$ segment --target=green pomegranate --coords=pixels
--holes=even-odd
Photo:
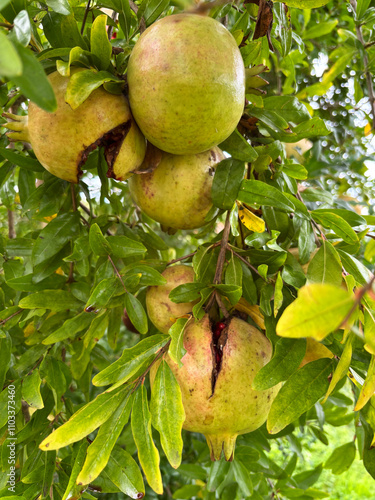
[[[143,133],[150,142],[162,150],[175,154],[190,154],[201,153],[224,141],[235,129],[243,112],[245,101],[245,71],[243,61],[235,40],[231,34],[222,24],[210,17],[184,13],[168,16],[156,22],[143,33],[137,42],[130,56],[128,70],[129,97],[131,109],[137,123]]]
[[[202,320],[188,325],[184,333],[184,347],[187,351],[182,360],[183,365],[181,369],[167,354],[165,358],[180,385],[186,417],[183,427],[189,431],[203,433],[210,448],[212,460],[219,460],[223,450],[226,460],[232,460],[237,436],[257,429],[266,421],[271,405],[279,390],[281,384],[265,391],[256,391],[251,388],[253,379],[257,373],[271,358],[272,350],[271,343],[259,330],[240,319],[234,317],[225,323],[219,323],[213,327],[208,316],[206,314]],[[153,382],[157,367],[153,367],[151,374],[151,382]]]
[[[160,164],[151,172],[138,174],[131,177],[128,182],[131,195],[137,205],[149,216],[166,227],[177,229],[192,229],[202,227],[205,223],[205,217],[212,206],[211,189],[216,164],[224,158],[223,154],[219,148],[214,148],[206,152],[195,155],[175,155],[163,153]]]
[[[194,281],[194,271],[191,266],[183,265],[178,265],[167,268],[162,274],[167,281],[166,285],[154,286],[148,287],[146,298],[146,303],[148,315],[151,321],[160,332],[167,334],[170,328],[176,319],[186,314],[190,313],[195,302],[183,303],[175,303],[170,300],[169,295],[173,289],[180,285]]]
[[[15,132],[8,134],[11,140],[20,140],[30,142],[36,156],[45,169],[57,177],[74,183],[78,182],[82,167],[87,159],[88,154],[98,146],[104,146],[106,159],[109,167],[108,176],[121,180],[125,179],[142,164],[145,155],[146,145],[145,140],[132,117],[127,99],[122,95],[114,95],[107,92],[101,87],[93,91],[84,103],[74,110],[64,101],[69,78],[61,76],[57,71],[48,76],[54,90],[58,105],[56,112],[48,113],[30,101],[28,117],[22,117],[15,115],[5,115],[17,121],[7,123],[5,126]]]

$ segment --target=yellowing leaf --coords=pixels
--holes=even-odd
[[[365,127],[364,130],[364,135],[367,136],[371,134],[372,129],[372,125],[368,122]]]
[[[243,225],[248,229],[257,233],[261,233],[265,231],[265,224],[264,220],[260,218],[255,215],[249,210],[242,205],[239,205],[238,208],[239,217]]]
[[[261,329],[265,330],[264,316],[263,316],[258,305],[251,305],[242,297],[236,305],[235,308],[239,311],[244,312],[250,316],[251,318]]]
[[[375,357],[372,356],[365,381],[362,388],[355,407],[353,411],[358,411],[364,407],[369,400],[375,393]]]
[[[324,358],[328,358],[333,359],[334,355],[326,346],[317,341],[312,338],[307,338],[306,352],[304,357],[301,363],[299,368],[302,368],[306,364],[318,359]]]
[[[325,403],[327,399],[334,389],[339,381],[343,378],[348,371],[350,364],[352,356],[352,351],[353,333],[348,338],[338,364],[333,374],[329,387],[325,396],[322,403]]]
[[[295,338],[306,337],[312,337],[319,341],[323,339],[330,333],[339,328],[346,319],[354,304],[354,299],[351,293],[336,286],[325,284],[313,284],[300,289],[297,299],[286,308],[279,321],[276,330],[277,334],[283,337]]]

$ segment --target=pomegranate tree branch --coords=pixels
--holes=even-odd
[[[12,314],[8,317],[1,321],[0,322],[0,327],[2,326],[11,319],[17,315],[23,312],[24,309],[19,309],[19,310]]]
[[[365,285],[355,292],[355,298],[354,303],[350,310],[338,327],[345,326],[346,322],[348,321],[355,310],[360,304],[362,299],[365,294],[371,290],[373,285],[375,281],[375,275],[373,275],[369,282]]]
[[[115,272],[115,273],[120,280],[125,291],[126,293],[127,291],[127,290],[124,284],[122,277],[119,272],[110,255],[108,255],[108,259],[111,263]]]
[[[256,268],[252,265],[244,258],[241,255],[234,251],[230,244],[228,245],[235,256],[243,262],[258,275],[264,280],[266,279],[260,274]]]
[[[73,211],[75,212],[77,211],[77,207],[76,196],[74,185],[75,184],[71,183],[70,186],[72,202]],[[74,261],[70,262],[69,276],[67,282],[68,283],[72,283],[74,280]]]
[[[161,348],[154,359],[142,374],[136,379],[134,389],[133,387],[132,393],[134,393],[141,384],[148,373],[151,369],[154,364],[163,356],[165,352],[167,352],[171,342],[171,340],[169,340],[165,345],[165,346]]]
[[[174,259],[170,261],[166,264],[168,266],[180,261],[187,259],[194,256],[197,252],[195,251],[191,253],[179,258]]]
[[[14,213],[13,211],[8,209],[7,213],[8,217],[8,235],[9,239],[13,239],[16,238],[16,234],[14,222]]]
[[[86,6],[82,23],[81,32],[81,36],[84,32],[84,30],[87,18],[90,8],[91,0],[88,0]]]
[[[228,210],[226,219],[222,237],[220,245],[220,250],[218,258],[217,263],[214,279],[214,284],[219,284],[221,283],[223,268],[225,261],[225,256],[228,244],[229,237],[230,231],[230,212]]]

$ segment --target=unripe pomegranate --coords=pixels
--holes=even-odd
[[[226,460],[233,460],[236,439],[238,435],[254,431],[264,423],[268,415],[271,405],[279,390],[280,385],[264,391],[256,391],[252,389],[252,381],[260,369],[271,359],[272,351],[271,343],[259,330],[240,319],[234,317],[229,320],[218,339],[214,332],[222,326],[212,324],[206,314],[202,320],[188,325],[184,334],[184,347],[187,351],[182,360],[183,365],[180,369],[167,354],[165,358],[180,385],[186,417],[183,427],[188,431],[204,433],[210,449],[212,460],[219,460],[223,450]],[[153,381],[157,367],[153,367],[150,380]]]
[[[224,141],[235,129],[243,112],[245,101],[245,70],[241,54],[232,35],[222,24],[210,17],[184,13],[168,16],[154,23],[139,38],[130,56],[128,68],[129,99],[132,111],[139,127],[149,141],[162,150],[175,154],[190,154],[201,153]]]
[[[162,274],[167,281],[166,285],[150,286],[147,291],[146,298],[146,303],[148,315],[151,321],[160,332],[167,334],[170,328],[176,319],[186,314],[191,313],[193,305],[197,302],[181,303],[175,303],[170,300],[169,295],[173,289],[180,285],[194,281],[194,271],[191,266],[183,265],[177,265],[172,267],[168,267]]]
[[[177,229],[192,229],[202,227],[205,223],[205,217],[212,206],[211,189],[216,164],[224,158],[223,154],[219,148],[214,148],[201,154],[180,156],[163,153],[160,164],[151,172],[143,174],[134,175],[128,182],[131,195],[137,205],[149,216],[165,226]]]
[[[43,110],[33,103],[29,103],[28,117],[22,117],[14,115],[4,115],[15,120],[4,125],[15,132],[8,134],[10,140],[20,140],[30,142],[36,156],[45,169],[54,175],[70,182],[78,182],[82,167],[86,161],[89,153],[101,145],[105,148],[105,154],[109,169],[107,175],[119,180],[123,180],[130,176],[132,171],[140,167],[144,158],[146,149],[145,139],[139,130],[131,114],[127,99],[122,95],[116,95],[108,93],[101,87],[93,91],[89,97],[77,108],[73,110],[65,101],[65,96],[69,78],[61,76],[57,71],[48,76],[54,90],[58,104],[57,109],[54,113],[49,113]]]

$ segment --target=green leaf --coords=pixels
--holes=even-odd
[[[335,449],[325,463],[324,466],[325,469],[331,469],[332,473],[336,475],[341,474],[349,469],[355,458],[356,452],[356,447],[354,442],[349,442]]]
[[[295,97],[291,96],[272,96],[263,99],[264,109],[270,110],[274,110],[276,109],[281,112],[284,119],[288,122],[293,122],[294,124],[298,124],[307,120],[310,120],[311,116],[307,108],[300,100]]]
[[[250,474],[244,464],[240,460],[235,459],[232,463],[234,474],[235,479],[237,483],[242,491],[245,497],[250,497],[253,492],[253,486]]]
[[[85,458],[87,448],[89,444],[87,440],[83,440],[80,444],[78,450],[76,454],[68,484],[63,495],[62,500],[67,500],[75,496],[75,495],[80,496],[81,489],[76,483],[77,478],[80,471]]]
[[[46,381],[52,392],[54,396],[55,403],[57,414],[61,411],[63,405],[62,400],[62,396],[66,391],[69,384],[69,379],[68,381],[65,375],[66,373],[66,365],[59,360],[47,355],[44,359],[41,365],[40,370],[42,376]]]
[[[92,250],[95,255],[104,256],[108,256],[111,252],[111,247],[109,243],[103,235],[100,228],[97,223],[91,224],[89,235],[89,240],[90,246]]]
[[[323,398],[322,404],[324,404],[329,396],[333,391],[338,383],[348,372],[350,365],[352,357],[352,352],[353,334],[351,333],[348,338],[345,345],[344,349],[341,355],[338,363],[334,372],[324,399]]]
[[[43,473],[42,482],[42,493],[44,498],[48,496],[51,487],[56,466],[56,451],[52,450],[46,452],[44,466],[42,473]]]
[[[185,419],[185,414],[180,387],[172,371],[166,362],[162,360],[158,368],[152,388],[151,406],[150,407],[153,427],[160,433],[161,444],[169,462],[175,469],[179,467],[181,463],[183,444],[181,433],[183,424]]]
[[[200,297],[199,292],[206,286],[202,283],[195,282],[193,283],[187,283],[180,285],[176,287],[170,292],[169,297],[171,301],[177,303],[183,303],[197,301]]]
[[[72,10],[68,0],[46,0],[46,4],[54,11],[65,16],[72,14]]]
[[[294,206],[292,202],[284,196],[284,194],[278,189],[261,181],[253,180],[246,180],[248,179],[242,181],[241,187],[238,195],[238,199],[243,202],[251,205],[270,206],[275,207],[290,212],[294,212]]]
[[[19,307],[26,309],[38,309],[36,308],[47,309],[57,312],[69,309],[76,309],[82,307],[82,303],[73,297],[71,293],[63,290],[45,290],[26,296],[19,302]]]
[[[242,295],[242,287],[240,286],[234,285],[220,284],[216,284],[218,285],[213,285],[214,288],[218,290],[221,295],[223,295],[228,298],[232,306],[236,305],[240,299]]]
[[[314,39],[328,34],[332,32],[339,22],[338,19],[336,19],[331,21],[321,22],[309,29],[307,29],[303,35],[303,39],[305,40]]]
[[[97,72],[89,69],[74,73],[70,78],[67,89],[65,98],[67,103],[70,105],[73,110],[78,108],[89,96],[92,92],[106,82],[120,82],[122,81],[110,73],[105,71],[101,71]]]
[[[31,408],[40,409],[44,408],[44,403],[40,391],[41,380],[39,370],[33,370],[31,374],[27,376],[23,379],[22,390],[22,396],[24,400],[28,403]],[[0,343],[1,346],[1,340]]]
[[[236,128],[235,131],[223,142],[219,146],[220,149],[228,153],[234,158],[243,162],[251,162],[255,161],[258,156],[257,152],[255,150],[240,133]]]
[[[62,326],[52,333],[46,338],[41,342],[45,345],[48,345],[65,340],[69,338],[74,338],[76,334],[82,331],[88,327],[95,317],[94,313],[88,313],[84,311],[70,319],[66,320]]]
[[[65,423],[46,438],[42,442],[39,447],[43,450],[55,450],[69,445],[82,439],[108,420],[113,414],[121,402],[121,395],[129,389],[126,387],[120,387],[110,392],[105,392],[96,397],[95,399],[84,406],[79,410]]]
[[[146,334],[148,330],[148,321],[146,313],[144,308],[139,300],[135,296],[128,292],[125,296],[125,306],[130,320],[133,324],[136,329],[142,334]]]
[[[126,495],[134,499],[143,498],[145,491],[142,475],[137,464],[130,454],[121,448],[115,448],[111,455],[110,455],[108,464],[104,472],[104,476],[106,476]]]
[[[80,225],[78,212],[60,214],[55,218],[40,232],[38,237],[35,242],[32,254],[32,261],[34,266],[35,266],[55,255],[65,246],[67,242],[78,236]]]
[[[225,272],[225,284],[230,285],[234,285],[242,288],[242,284],[243,272],[240,260],[232,254],[232,256],[229,262]]]
[[[125,236],[111,236],[105,241],[110,245],[111,249],[111,254],[118,258],[126,258],[145,254],[147,251],[146,247],[140,242],[131,239]]]
[[[108,39],[108,36],[106,28],[107,20],[107,15],[100,15],[96,17],[91,29],[90,36],[90,40],[91,52],[98,57],[101,63],[100,69],[105,70],[107,69],[111,61],[112,50],[112,46]]]
[[[325,240],[323,240],[322,245],[311,261],[308,267],[307,276],[308,284],[317,283],[324,283],[337,286],[340,286],[342,282],[342,266],[339,254],[337,252],[332,244]]]
[[[18,76],[13,76],[12,79],[16,86],[20,87],[21,92],[38,106],[48,112],[54,112],[57,107],[57,101],[52,87],[41,65],[33,54],[29,49],[23,47],[17,43],[16,48],[23,67],[22,75]]]
[[[346,243],[352,244],[358,242],[358,236],[348,223],[343,218],[336,214],[331,212],[325,212],[323,213],[319,210],[315,210],[310,213],[315,221],[315,222],[333,230],[337,236],[341,237]]]
[[[371,279],[372,275],[369,269],[361,262],[353,256],[344,251],[339,249],[338,252],[340,256],[343,266],[348,273],[351,274],[360,285],[364,285]]]
[[[147,2],[143,17],[144,17],[146,24],[146,26],[148,26],[155,22],[157,19],[169,5],[169,0],[149,0],[151,1]]]
[[[187,484],[178,489],[173,493],[173,497],[171,498],[178,500],[185,500],[183,499],[189,500],[194,497],[195,498],[199,498],[198,494],[202,491],[202,486],[195,484]]]
[[[21,58],[18,54],[16,49],[4,32],[0,30],[0,76],[7,78],[12,78],[21,76],[23,67]]]
[[[23,154],[18,153],[15,151],[10,149],[0,148],[0,156],[9,160],[13,164],[25,169],[32,171],[39,172],[44,172],[45,170],[43,166],[36,160],[30,157]],[[23,241],[23,238],[16,238]]]
[[[293,422],[301,415],[312,407],[325,393],[329,385],[328,378],[333,369],[333,363],[331,359],[323,358],[308,363],[290,377],[278,393],[271,407],[267,422],[267,429],[270,434],[277,434],[289,424]]]
[[[186,318],[178,318],[174,324],[171,327],[168,332],[171,337],[171,343],[169,349],[169,355],[173,361],[177,363],[180,368],[182,367],[181,358],[185,355],[186,351],[183,346],[184,331],[188,321],[190,321]]]
[[[306,352],[306,339],[286,339],[282,338],[276,343],[274,357],[256,374],[252,385],[255,390],[261,391],[266,390],[288,379],[298,368]]]
[[[10,336],[8,333],[4,333],[4,336],[2,336],[2,331],[0,328],[0,388],[2,388],[4,384],[5,379],[8,369],[10,365],[11,359],[12,341]],[[9,316],[12,314],[10,312]],[[5,318],[0,318],[3,319]]]
[[[241,161],[234,159],[225,159],[217,165],[212,187],[211,194],[214,205],[221,209],[226,210],[232,209],[237,197],[245,172],[245,164]]]
[[[168,341],[168,335],[156,334],[141,341],[133,347],[124,350],[120,358],[100,372],[94,377],[92,383],[96,386],[102,386],[114,383],[124,383],[135,374],[145,361],[152,358]]]
[[[77,483],[83,485],[87,485],[95,480],[106,466],[111,455],[116,442],[129,419],[131,408],[133,402],[132,393],[129,391],[123,395],[122,400],[118,407],[110,418],[101,426],[95,439],[90,445],[87,451],[87,455],[81,471],[77,478]]]
[[[351,310],[354,304],[353,295],[342,288],[331,285],[319,284],[313,284],[300,289],[296,300],[286,308],[277,325],[276,333],[282,337],[296,338],[303,337],[312,337],[319,341],[323,339],[330,333],[339,328]]]
[[[159,467],[160,460],[159,453],[152,439],[151,420],[151,415],[148,407],[147,394],[146,388],[142,385],[137,391],[135,395],[131,419],[131,425],[133,437],[138,450],[138,458],[150,487],[158,494],[163,494],[163,485]]]
[[[99,282],[91,293],[89,298],[85,306],[85,311],[87,312],[96,311],[107,306],[110,301],[114,295],[124,294],[125,292],[121,283],[117,277],[103,279]]]
[[[29,45],[31,37],[31,25],[29,16],[26,10],[21,10],[15,17],[13,22],[14,26],[14,31],[12,32],[16,35],[17,40],[23,47],[27,47]]]

